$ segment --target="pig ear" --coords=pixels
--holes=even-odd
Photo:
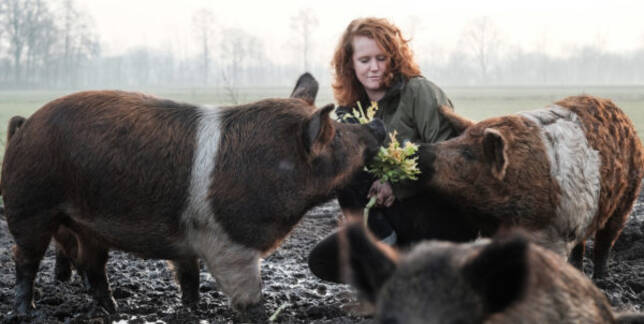
[[[476,256],[467,262],[462,271],[466,279],[478,294],[483,298],[486,312],[493,313],[501,311],[522,297],[528,278],[528,241],[522,237],[516,236],[509,239],[496,240],[489,244]]]
[[[309,151],[312,155],[318,155],[331,140],[332,140],[335,133],[335,129],[329,115],[334,108],[334,104],[330,104],[318,110],[317,110],[307,122],[304,134],[305,139],[304,143],[306,144]]]
[[[457,115],[451,107],[445,106],[441,106],[439,109],[441,114],[447,119],[452,126],[457,132],[459,134],[463,133],[468,127],[472,126],[475,122],[471,120],[461,116]]]
[[[14,116],[10,119],[7,132],[7,139],[6,143],[8,144],[13,136],[19,128],[23,125],[26,120],[24,117],[20,116]]]
[[[365,230],[361,222],[359,221],[350,223],[342,230],[339,237],[340,243],[340,272],[343,278],[343,282],[351,283],[354,286],[370,301],[375,303],[378,293],[385,282],[389,279],[396,269],[397,253],[390,247],[384,244],[376,242]]]
[[[313,105],[319,88],[319,84],[316,80],[310,73],[306,72],[299,77],[293,90],[290,96],[292,98],[298,98],[303,100],[309,104],[309,105]]]
[[[491,161],[492,165],[492,173],[498,180],[502,180],[505,176],[508,164],[507,145],[504,136],[497,130],[492,128],[488,128],[484,130],[483,149],[485,155],[488,161]]]

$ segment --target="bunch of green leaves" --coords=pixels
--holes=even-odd
[[[395,183],[404,180],[417,180],[420,173],[417,163],[417,156],[413,156],[418,151],[418,146],[408,141],[402,148],[396,137],[397,132],[389,133],[390,141],[387,147],[380,147],[378,154],[376,156],[365,169],[368,172],[373,174],[383,182]]]

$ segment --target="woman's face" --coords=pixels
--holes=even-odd
[[[372,94],[380,93],[384,94],[385,90],[383,84],[384,76],[388,67],[388,57],[378,45],[376,41],[366,36],[354,36],[352,42],[353,52],[352,61],[356,76],[365,89],[370,98],[373,100]]]

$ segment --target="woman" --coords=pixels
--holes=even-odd
[[[341,119],[350,122],[358,122],[349,115],[359,102],[363,108],[370,106],[372,102],[377,102],[378,106],[375,116],[383,120],[388,132],[397,131],[397,139],[401,142],[431,143],[447,139],[456,135],[455,131],[439,112],[440,105],[452,107],[452,103],[441,89],[421,75],[408,44],[397,27],[385,19],[377,18],[361,18],[352,21],[343,33],[333,58],[332,65],[335,71],[334,94],[339,106],[336,112]],[[338,200],[344,215],[360,215],[370,196],[376,196],[376,207],[371,210],[369,218],[369,227],[376,237],[389,244],[404,244],[410,242],[401,242],[397,237],[396,229],[405,231],[408,237],[419,237],[407,231],[414,231],[414,226],[404,225],[406,215],[400,215],[388,207],[407,204],[394,204],[395,201],[412,199],[418,190],[413,182],[392,184],[375,180],[370,174],[364,172],[353,180],[350,186],[338,194]],[[312,272],[322,279],[333,281],[340,281],[337,270],[338,250],[336,234],[332,234],[317,245],[309,256],[309,265]]]

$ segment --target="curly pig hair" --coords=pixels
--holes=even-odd
[[[353,50],[352,43],[354,36],[365,36],[375,40],[389,58],[388,67],[384,79],[384,87],[389,87],[395,75],[400,74],[406,79],[420,75],[420,70],[413,58],[413,54],[408,45],[409,40],[403,38],[400,29],[386,19],[369,17],[356,19],[351,22],[343,33],[335,52],[331,65],[335,73],[335,79],[332,85],[335,97],[340,106],[352,106],[359,99],[363,89],[354,72],[352,61]]]

